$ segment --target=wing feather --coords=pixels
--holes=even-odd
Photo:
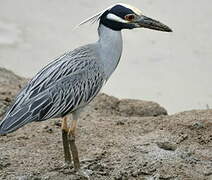
[[[98,62],[97,56],[94,51],[87,46],[85,46],[65,54],[54,61],[42,69],[28,84],[18,95],[14,103],[6,114],[5,118],[0,122],[0,134],[3,134],[11,132],[32,121],[42,121],[51,118],[62,117],[78,108],[86,105],[97,95],[104,83],[104,76],[103,69]]]

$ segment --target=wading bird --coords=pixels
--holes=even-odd
[[[40,122],[52,118],[62,118],[62,135],[64,151],[65,162],[70,164],[72,160],[71,155],[72,154],[75,169],[78,170],[80,167],[77,148],[75,144],[75,131],[79,114],[79,113],[99,92],[116,68],[121,57],[123,44],[121,30],[126,29],[143,28],[147,28],[160,31],[171,32],[172,30],[167,26],[157,21],[143,15],[141,11],[134,7],[120,3],[112,6],[88,19],[81,23],[82,24],[89,22],[99,22],[98,32],[99,36],[99,40],[92,44],[85,45],[64,54],[50,63],[39,72],[32,79],[21,91],[17,96],[14,102],[6,114],[4,118],[0,123],[0,134],[6,134],[14,131],[26,124],[35,121]],[[68,128],[67,123],[68,116],[71,112],[73,116],[70,128]]]

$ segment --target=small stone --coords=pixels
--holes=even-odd
[[[52,133],[53,131],[53,129],[52,128],[48,128],[47,131],[48,133]]]
[[[54,125],[58,127],[61,127],[61,121],[60,120],[56,120],[55,122],[54,120]]]
[[[21,176],[16,178],[18,179],[16,180],[27,180],[29,178],[26,176]]]
[[[51,133],[53,132],[53,129],[51,128],[47,125],[42,128],[45,129],[46,132]]]
[[[177,149],[177,145],[175,143],[169,142],[157,142],[156,145],[157,143],[158,147],[165,150],[174,151]]]
[[[196,122],[191,126],[196,129],[200,129],[204,128],[204,124],[201,122]]]
[[[122,125],[126,124],[122,121],[120,120],[116,122],[116,125]]]
[[[7,97],[4,99],[6,102],[11,102],[11,98]]]
[[[133,177],[137,177],[138,175],[138,171],[134,171],[132,174]]]
[[[34,177],[33,180],[42,180],[42,178],[38,177]]]
[[[50,128],[47,126],[42,127],[45,129],[46,129]]]
[[[22,139],[26,140],[30,138],[29,137],[25,135],[21,135],[17,137],[17,140],[21,140]]]

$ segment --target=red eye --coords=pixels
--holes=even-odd
[[[133,14],[128,14],[130,15],[126,15],[125,18],[127,21],[131,21],[135,19],[135,15]]]

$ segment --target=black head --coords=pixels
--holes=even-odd
[[[136,28],[143,27],[156,30],[170,32],[172,31],[169,27],[163,24],[158,21],[154,20],[143,15],[142,15],[141,11],[134,7],[129,5],[123,4],[120,3],[113,6],[104,11],[99,18],[100,20],[100,22],[98,23],[102,24],[107,27],[116,31],[119,31],[123,29],[131,29]]]
[[[136,13],[133,10],[123,5],[119,4],[116,5],[111,8],[112,9],[107,10],[101,15],[100,20],[100,24],[106,25],[105,26],[118,31],[124,29],[131,29],[135,28],[135,25],[127,22],[128,21],[124,18],[128,15],[132,15],[132,16]]]

